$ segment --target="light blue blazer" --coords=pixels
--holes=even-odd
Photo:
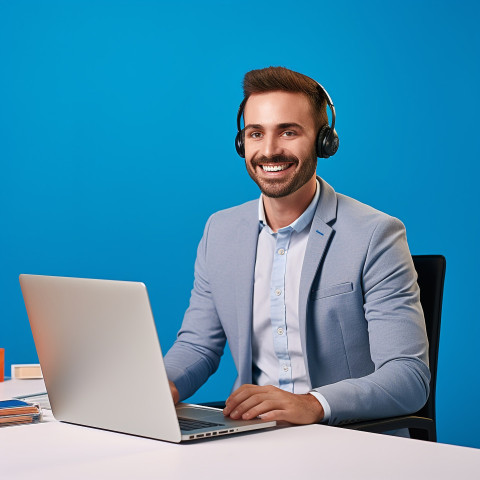
[[[428,346],[416,275],[406,239],[405,228],[400,221],[337,192],[320,178],[321,190],[318,206],[312,223],[301,273],[299,303],[299,323],[306,370],[313,388],[325,397],[331,408],[330,424],[339,424],[360,420],[412,413],[423,406],[429,394]],[[168,377],[177,385],[181,399],[189,397],[216,371],[227,339],[238,373],[234,388],[246,383],[252,383],[252,351],[251,344],[254,274],[257,240],[259,232],[258,200],[213,214],[208,221],[197,252],[194,287],[178,338],[165,357]]]

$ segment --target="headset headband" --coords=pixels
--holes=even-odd
[[[335,126],[335,122],[336,118],[335,109],[334,105],[330,96],[324,87],[319,83],[314,80],[325,97],[327,104],[331,111],[332,116],[332,120],[330,128],[333,130]],[[249,97],[245,97],[242,101],[239,107],[237,115],[237,127],[239,133],[242,129],[241,126],[241,119],[243,114],[246,103]]]

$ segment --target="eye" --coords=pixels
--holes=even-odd
[[[282,133],[282,136],[291,137],[295,136],[298,134],[295,131],[291,130],[287,130]]]
[[[262,137],[262,133],[258,131],[254,131],[249,134],[249,137],[254,139],[258,139]]]

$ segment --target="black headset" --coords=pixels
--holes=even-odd
[[[335,129],[335,109],[332,100],[328,93],[322,85],[316,82],[320,91],[325,97],[332,114],[332,121],[330,127],[328,124],[323,126],[318,133],[316,143],[316,153],[318,158],[327,158],[333,155],[337,152],[339,145],[339,138]],[[238,131],[235,140],[235,144],[236,150],[240,157],[245,158],[245,154],[244,131],[241,127],[241,120],[248,97],[244,98],[239,107],[237,117],[237,129]]]

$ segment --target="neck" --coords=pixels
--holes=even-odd
[[[267,223],[275,233],[280,229],[289,225],[301,216],[313,199],[316,189],[316,176],[313,176],[308,182],[295,192],[285,197],[277,198],[262,196]]]

